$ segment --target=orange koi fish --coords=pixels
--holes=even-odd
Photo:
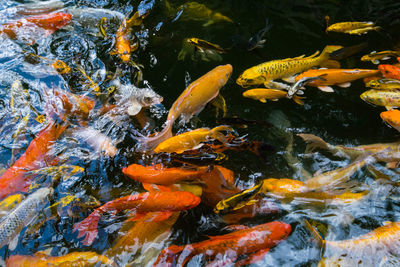
[[[267,102],[267,99],[272,101],[276,101],[279,99],[288,97],[287,96],[287,91],[278,89],[273,89],[257,88],[255,89],[251,89],[246,91],[242,93],[243,96],[247,98],[251,98],[255,100],[259,100],[260,102],[265,103]],[[295,95],[294,94],[293,99],[296,103],[300,105],[304,105],[304,102],[301,100],[305,98]]]
[[[210,139],[216,139],[222,143],[226,143],[225,136],[220,131],[228,131],[232,132],[233,130],[232,128],[224,125],[211,129],[207,128],[201,128],[180,134],[170,138],[164,141],[157,145],[157,146],[154,150],[155,153],[159,153],[163,152],[168,153],[181,153],[187,150],[193,149],[200,145],[204,142]]]
[[[110,259],[105,256],[98,254],[94,252],[72,252],[68,254],[61,256],[49,256],[42,252],[36,252],[33,256],[25,255],[13,255],[9,257],[6,261],[6,266],[11,267],[18,267],[33,266],[37,267],[58,266],[85,266],[89,267],[98,265],[99,263],[104,264],[108,266],[112,266],[117,267],[117,265]]]
[[[181,116],[182,116],[183,121],[187,122],[192,116],[201,112],[205,105],[213,99],[219,94],[219,90],[226,84],[232,72],[232,66],[229,64],[218,66],[190,84],[182,93],[174,103],[169,111],[166,123],[166,125],[162,131],[153,137],[139,138],[139,141],[143,144],[146,149],[151,149],[155,147],[160,143],[168,138],[172,137],[172,127],[174,122]]]
[[[400,67],[392,65],[382,64],[378,66],[378,68],[382,74],[385,78],[390,78],[398,80],[400,80]]]
[[[183,191],[165,192],[159,191],[161,192],[147,192],[123,197],[110,201],[93,211],[86,219],[79,223],[75,224],[73,232],[78,231],[78,238],[85,236],[83,244],[88,245],[92,244],[98,233],[97,226],[102,214],[109,211],[116,213],[121,211],[131,209],[137,214],[129,220],[138,220],[143,218],[147,214],[151,212],[153,213],[152,221],[161,221],[170,217],[173,211],[178,211],[190,209],[197,206],[200,202],[200,198],[188,192]]]
[[[380,113],[380,117],[387,123],[394,128],[400,132],[400,111],[396,109],[391,109],[391,110]]]
[[[295,81],[297,81],[305,77],[321,77],[324,79],[319,79],[308,82],[307,84],[318,88],[322,91],[327,92],[334,92],[330,85],[337,85],[341,87],[349,87],[351,82],[355,80],[376,75],[379,74],[379,70],[363,69],[318,69],[316,70],[309,70],[300,74],[296,76]]]
[[[46,30],[45,35],[49,35],[68,24],[72,20],[72,15],[62,12],[56,12],[58,13],[53,13],[34,16],[28,17],[17,21],[4,24],[0,26],[0,33],[4,33],[8,35],[12,39],[18,38],[19,32],[21,28],[27,28],[27,27],[31,28],[35,26],[40,28]]]
[[[169,185],[180,182],[185,181],[190,181],[199,180],[202,175],[209,171],[208,167],[191,168],[179,167],[180,168],[174,167],[168,168],[163,166],[162,164],[157,164],[150,166],[144,166],[137,164],[133,164],[122,169],[122,172],[130,178],[143,183],[152,183],[162,185]]]
[[[172,266],[175,261],[179,266],[183,266],[195,256],[201,254],[202,254],[208,259],[213,260],[218,254],[222,254],[227,257],[230,262],[234,262],[239,255],[250,254],[261,250],[270,248],[275,246],[288,237],[291,231],[291,225],[277,221],[267,223],[241,230],[235,231],[231,233],[219,236],[213,236],[208,240],[203,241],[196,243],[181,246],[173,245],[163,250],[153,266]]]

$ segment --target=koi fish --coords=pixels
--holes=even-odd
[[[389,110],[395,107],[400,107],[400,91],[395,89],[389,90],[378,90],[372,89],[367,91],[366,91],[360,95],[361,99],[372,104],[380,106],[384,106],[387,110]]]
[[[380,60],[387,60],[391,58],[392,57],[396,57],[400,56],[400,51],[384,51],[378,52],[374,51],[369,54],[365,55],[361,57],[361,61],[370,61],[374,64],[379,64],[380,62]]]
[[[41,188],[36,191],[30,195],[24,200],[7,215],[3,219],[0,223],[0,248],[9,243],[12,251],[15,247],[17,243],[11,244],[10,243],[20,232],[24,228],[31,223],[34,218],[42,211],[47,202],[47,198],[53,193],[53,188]]]
[[[237,84],[243,87],[247,87],[253,85],[258,85],[263,84],[267,87],[269,86],[271,81],[282,78],[287,79],[291,78],[294,74],[299,73],[311,68],[322,64],[329,59],[331,53],[337,50],[342,48],[342,46],[334,46],[330,45],[325,47],[321,54],[318,57],[319,51],[308,57],[304,57],[304,55],[298,57],[276,60],[269,61],[250,68],[246,70],[240,75],[236,81]]]
[[[296,82],[288,89],[287,96],[288,98],[292,98],[294,96],[292,95],[303,93],[302,91],[298,91],[303,88],[304,90],[304,86],[309,83],[316,80],[324,80],[324,79],[321,74],[321,76],[311,77],[304,77],[296,80]]]
[[[192,181],[199,180],[201,175],[209,171],[209,167],[202,167],[191,169],[182,167],[178,168],[174,167],[168,168],[160,164],[156,164],[151,166],[144,166],[137,164],[133,164],[122,169],[122,172],[130,178],[143,183],[152,183],[162,185],[169,185],[180,182],[185,181]]]
[[[225,136],[220,131],[233,131],[233,128],[223,125],[212,129],[206,128],[201,128],[180,134],[170,138],[158,144],[156,148],[154,148],[154,153],[162,153],[160,152],[168,153],[181,153],[187,150],[193,149],[202,144],[201,143],[211,139],[216,139],[222,143],[226,143]]]
[[[65,11],[73,16],[74,22],[77,22],[83,26],[87,29],[96,29],[99,22],[102,18],[106,18],[110,25],[120,25],[125,18],[124,14],[114,10],[98,8],[87,8],[67,7]]]
[[[137,214],[129,220],[140,220],[147,214],[151,212],[154,215],[150,221],[161,221],[170,217],[173,211],[178,211],[190,209],[197,206],[200,202],[200,198],[188,192],[180,191],[175,192],[148,192],[122,197],[106,203],[92,212],[88,217],[81,222],[74,225],[74,229],[73,232],[78,231],[78,238],[85,236],[83,244],[88,245],[92,244],[97,235],[97,225],[103,213],[110,211],[114,213],[129,209],[133,209]]]
[[[391,109],[391,110],[380,113],[380,117],[387,123],[394,128],[400,132],[400,111],[396,109]],[[395,151],[399,151],[399,149],[396,150],[396,148],[391,148]]]
[[[76,64],[76,68],[86,79],[85,85],[89,87],[89,88],[95,92],[95,94],[99,94],[100,92],[100,88],[98,84],[92,80],[92,79],[86,72],[83,68],[83,67],[78,64]]]
[[[15,195],[11,195],[4,199],[0,202],[0,217],[1,217],[8,214],[10,211],[11,210],[23,200],[25,199],[25,196],[22,194],[13,194]]]
[[[381,72],[384,77],[393,79],[400,80],[400,67],[399,67],[392,65],[386,65],[382,64],[378,66],[378,68]]]
[[[218,254],[222,254],[233,262],[235,261],[238,256],[253,253],[263,249],[274,247],[288,237],[291,231],[291,225],[278,221],[274,221],[245,229],[232,232],[228,234],[217,236],[211,236],[209,240],[181,246],[173,245],[163,250],[156,261],[153,266],[172,266],[175,261],[179,266],[183,266],[195,256],[201,254],[207,257],[207,260],[213,260]]]
[[[54,266],[95,266],[100,263],[109,266],[117,267],[117,265],[110,259],[105,256],[98,254],[94,252],[72,252],[65,255],[59,256],[50,256],[42,252],[36,252],[33,256],[25,255],[11,255],[6,261],[6,266],[14,267],[33,266],[39,267]]]
[[[86,128],[80,128],[73,131],[73,136],[77,138],[82,139],[83,141],[88,143],[91,147],[95,149],[96,153],[103,153],[108,156],[113,157],[117,154],[118,149],[114,146],[113,141],[112,139],[99,131],[99,130],[88,127],[84,127]]]
[[[286,98],[287,96],[287,91],[276,89],[268,89],[258,88],[256,89],[251,89],[246,91],[242,94],[244,97],[251,98],[255,100],[259,100],[260,102],[264,103],[268,102],[266,100],[276,101],[281,98]],[[306,97],[301,97],[297,95],[293,95],[293,99],[296,103],[300,105],[304,105],[304,102],[300,99],[304,99]]]
[[[172,137],[172,127],[174,122],[182,115],[182,121],[187,122],[192,116],[201,112],[205,105],[213,99],[219,94],[219,90],[226,84],[232,72],[232,66],[228,64],[224,65],[218,66],[193,82],[187,87],[173,104],[168,114],[164,129],[159,133],[153,137],[147,137],[138,139],[146,149],[151,149],[155,147],[160,143],[168,138]]]
[[[62,75],[62,74],[66,74],[71,73],[71,68],[64,62],[60,60],[56,60],[40,56],[32,53],[27,53],[25,59],[29,59],[32,60],[32,58],[36,58],[44,60],[50,63],[50,64],[57,72],[58,73]]]
[[[226,52],[223,48],[218,45],[198,38],[189,38],[188,37],[187,42],[193,45],[198,49],[203,50],[209,50],[214,51],[218,53],[226,53]]]
[[[210,9],[205,5],[197,2],[188,2],[181,5],[177,8],[173,8],[167,0],[164,1],[169,14],[174,16],[178,13],[180,14],[176,17],[181,19],[184,21],[191,21],[189,20],[198,21],[207,21],[202,25],[205,27],[217,22],[226,22],[233,23],[232,19],[218,12],[214,11]]]
[[[249,51],[251,51],[257,48],[263,48],[266,41],[265,39],[262,39],[266,33],[267,32],[271,29],[272,25],[269,22],[268,18],[266,18],[265,23],[266,23],[264,28],[260,30],[257,34],[249,39],[247,49]]]
[[[325,92],[334,92],[330,85],[337,85],[341,87],[349,87],[351,82],[355,80],[367,77],[379,75],[379,70],[361,69],[319,69],[317,70],[309,70],[296,76],[295,80],[298,81],[306,77],[323,77],[320,79],[308,82],[307,85],[314,86]]]
[[[370,88],[378,90],[389,90],[396,89],[400,90],[400,80],[393,79],[389,79],[385,78],[386,79],[376,79],[368,81],[365,85]]]
[[[376,27],[374,22],[339,22],[341,23],[336,23],[331,25],[327,27],[326,32],[338,32],[358,35],[365,34],[369,31],[373,30],[377,31],[382,28],[378,26],[377,25]]]
[[[34,27],[38,27],[45,30],[45,36],[49,35],[68,24],[71,21],[72,17],[70,14],[62,12],[54,13],[32,16],[12,22],[0,25],[0,33],[4,33],[8,35],[9,38],[13,39],[17,39],[22,32],[20,29],[30,28]]]

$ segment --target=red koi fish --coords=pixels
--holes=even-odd
[[[4,33],[8,35],[9,38],[13,39],[17,39],[20,31],[20,29],[30,28],[34,27],[38,27],[46,31],[45,34],[47,36],[68,24],[72,20],[72,15],[67,13],[61,12],[56,12],[58,13],[53,13],[34,16],[29,17],[12,22],[0,25],[0,33]]]
[[[163,250],[160,254],[154,265],[155,266],[172,266],[174,261],[180,266],[184,266],[190,259],[199,254],[202,254],[206,256],[207,260],[214,260],[217,255],[223,255],[227,257],[230,262],[234,262],[238,256],[245,254],[250,254],[273,247],[288,237],[291,231],[291,225],[278,221],[274,221],[246,229],[235,231],[225,235],[217,236],[213,236],[208,240],[203,241],[196,243],[181,246],[173,245]],[[184,259],[179,256],[184,254]]]
[[[386,78],[390,78],[400,80],[400,67],[392,65],[384,64],[382,64],[378,66],[378,68],[381,72],[384,77]]]
[[[387,123],[394,128],[400,132],[400,110],[395,109],[391,109],[391,110],[380,113],[380,117]]]
[[[144,166],[137,164],[133,164],[129,166],[122,169],[122,172],[130,178],[143,183],[152,183],[160,185],[169,185],[180,182],[185,181],[189,181],[200,180],[198,179],[210,169],[207,167],[202,167],[191,169],[182,167],[176,168],[178,167],[168,168],[164,167],[160,164],[149,166]]]
[[[151,192],[141,193],[123,197],[110,201],[93,211],[86,219],[79,223],[75,224],[73,232],[78,231],[78,238],[84,236],[83,244],[88,245],[92,244],[98,233],[97,226],[100,219],[103,213],[110,211],[114,213],[129,209],[134,210],[135,216],[128,220],[139,220],[146,216],[148,219],[148,215],[151,211],[154,215],[150,221],[161,221],[169,218],[174,211],[178,211],[187,210],[196,207],[200,202],[200,198],[189,192],[182,191],[168,192],[161,191],[157,192]]]

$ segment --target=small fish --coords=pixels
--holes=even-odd
[[[385,78],[389,78],[393,79],[400,80],[400,67],[392,65],[384,65],[382,64],[378,66],[378,68],[382,74]]]
[[[150,221],[161,221],[169,218],[172,214],[172,212],[190,209],[196,207],[200,202],[200,198],[188,192],[182,191],[177,191],[175,192],[148,192],[122,197],[106,203],[92,212],[88,217],[81,222],[74,225],[74,232],[78,230],[78,238],[85,236],[82,244],[91,245],[97,236],[97,225],[103,213],[110,211],[114,212],[114,213],[129,209],[135,211],[136,215],[128,220],[141,220],[146,214],[153,213]]]
[[[84,77],[86,78],[87,82],[85,82],[88,87],[95,92],[96,95],[100,94],[100,89],[99,85],[92,80],[92,79],[86,72],[83,68],[83,67],[78,64],[76,64],[76,69],[81,72]]]
[[[308,85],[316,87],[322,91],[327,92],[334,92],[330,85],[337,85],[341,87],[349,87],[351,82],[355,80],[378,75],[380,71],[369,69],[315,69],[317,70],[312,69],[302,73],[296,76],[295,80],[298,81],[306,77],[322,77],[322,79],[317,79],[308,83]]]
[[[203,50],[209,50],[214,51],[218,53],[226,53],[226,52],[223,48],[218,45],[198,38],[189,38],[188,37],[187,42],[193,45],[198,49]]]
[[[379,26],[375,26],[375,22],[339,22],[341,23],[336,23],[331,25],[327,27],[326,32],[338,32],[351,34],[355,34],[359,35],[367,33],[369,31],[373,30],[377,31],[381,28]]]
[[[207,128],[201,128],[180,134],[169,138],[156,146],[153,151],[156,153],[162,153],[160,152],[169,153],[181,153],[187,150],[193,149],[202,144],[201,143],[211,139],[216,139],[222,143],[226,143],[225,136],[220,131],[228,131],[232,132],[233,130],[232,128],[224,125],[211,129]]]
[[[163,185],[169,185],[185,181],[195,181],[200,179],[203,174],[209,171],[208,167],[189,168],[181,167],[173,167],[167,168],[160,164],[156,164],[151,166],[144,166],[137,164],[133,164],[122,169],[122,172],[130,178],[137,181],[144,183],[158,184]]]
[[[267,17],[265,21],[266,24],[264,28],[260,30],[257,34],[249,39],[247,49],[249,51],[251,51],[257,48],[263,48],[266,41],[265,39],[262,39],[266,33],[267,32],[271,29],[272,25],[268,23],[270,22],[269,21]]]
[[[272,101],[276,101],[279,99],[288,97],[287,96],[287,91],[276,89],[271,89],[258,88],[254,89],[251,89],[246,91],[242,94],[244,97],[251,98],[255,100],[259,100],[260,102],[265,103],[267,102],[267,99]],[[297,95],[293,95],[293,99],[296,103],[300,105],[304,105],[304,102],[300,99],[304,99],[306,97],[301,97]]]
[[[396,89],[388,90],[378,90],[372,89],[367,91],[366,91],[360,95],[360,98],[365,101],[378,106],[382,106],[386,107],[387,111],[395,107],[400,107],[400,91]]]
[[[207,260],[214,260],[217,255],[223,255],[224,259],[229,259],[230,262],[234,262],[239,256],[246,254],[251,254],[260,250],[273,247],[288,237],[291,231],[291,225],[277,221],[271,222],[241,230],[238,230],[228,234],[217,236],[210,236],[210,239],[203,241],[182,246],[172,245],[162,251],[153,266],[173,266],[173,263],[183,266],[195,256],[198,255],[204,255]]]
[[[153,137],[144,137],[138,139],[142,146],[146,149],[151,149],[155,147],[160,143],[168,138],[172,137],[172,127],[175,121],[180,117],[182,117],[182,121],[186,122],[194,115],[202,111],[206,104],[215,98],[219,94],[219,90],[224,86],[230,77],[233,69],[231,65],[227,63],[227,65],[218,66],[207,73],[190,84],[182,93],[173,104],[169,111],[166,123],[164,129]]]
[[[50,266],[83,266],[88,267],[95,266],[100,264],[103,265],[116,267],[118,266],[115,262],[103,255],[100,255],[94,252],[73,252],[60,256],[50,256],[43,252],[36,252],[33,256],[25,255],[13,255],[6,259],[6,266],[20,267],[27,266],[43,267]]]
[[[389,79],[385,78],[386,79],[380,79],[376,80],[376,79],[368,81],[365,85],[370,88],[378,90],[389,90],[396,89],[400,90],[400,80],[393,79]]]
[[[274,60],[263,63],[253,67],[246,70],[237,78],[236,83],[243,87],[247,87],[253,85],[257,85],[264,84],[267,88],[271,81],[284,78],[288,79],[297,73],[299,73],[316,66],[320,65],[329,59],[331,53],[337,50],[342,48],[342,46],[326,46],[320,55],[316,56],[320,53],[318,51],[312,55],[308,57],[304,57],[304,55],[294,58],[290,58],[278,60]]]
[[[42,211],[44,207],[47,203],[47,199],[53,192],[53,188],[41,188],[36,191],[30,195],[24,200],[7,215],[3,219],[0,223],[0,247],[10,243],[20,232],[24,228],[31,223],[34,218]]]
[[[291,86],[290,87],[287,93],[287,97],[290,99],[291,98],[305,85],[313,81],[318,80],[325,80],[322,75],[319,76],[311,77],[304,77],[297,79],[297,76],[296,78],[296,82]]]
[[[379,64],[380,62],[380,60],[387,60],[391,58],[392,57],[396,57],[400,56],[400,51],[384,51],[378,52],[374,51],[369,54],[361,57],[361,61],[370,61],[374,64]]]
[[[391,109],[391,110],[380,113],[380,117],[387,123],[394,128],[400,132],[400,111],[396,109]],[[396,151],[398,151],[398,147],[397,150],[393,150]]]

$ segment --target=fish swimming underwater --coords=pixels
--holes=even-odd
[[[244,97],[251,98],[255,100],[259,100],[260,102],[264,103],[268,102],[266,100],[276,101],[281,98],[286,98],[287,96],[287,91],[276,89],[271,89],[257,88],[255,89],[251,89],[244,92],[242,94]],[[300,105],[304,105],[304,102],[301,100],[305,98],[306,97],[301,97],[297,95],[295,95],[292,97],[295,102]]]
[[[396,109],[391,109],[391,110],[380,113],[380,117],[387,123],[394,128],[400,132],[400,111]],[[398,147],[397,150],[398,152]]]
[[[356,35],[366,34],[369,31],[374,30],[376,31],[381,29],[381,27],[377,26],[376,27],[374,22],[339,22],[341,23],[336,23],[331,25],[327,27],[326,32],[338,32]]]
[[[214,260],[219,255],[224,255],[224,261],[232,263],[240,256],[246,254],[250,255],[261,250],[268,249],[275,246],[287,238],[291,231],[291,225],[277,221],[267,223],[247,228],[242,230],[238,230],[228,234],[217,236],[210,236],[210,239],[203,241],[182,246],[172,245],[162,251],[153,266],[174,266],[174,263],[183,266],[195,256],[203,254],[207,260]]]
[[[209,50],[214,51],[218,53],[226,53],[226,50],[225,50],[221,47],[218,45],[198,38],[189,38],[188,37],[187,42],[193,45],[198,49],[203,50]]]
[[[276,60],[269,61],[250,68],[246,70],[237,78],[236,83],[241,86],[244,87],[263,84],[267,87],[273,80],[285,78],[290,78],[297,73],[299,73],[316,66],[320,65],[329,59],[329,54],[343,47],[337,46],[327,45],[318,57],[318,51],[312,55],[308,57],[304,57],[304,55],[298,57]]]
[[[393,79],[400,80],[400,67],[392,65],[384,64],[382,64],[378,66],[378,68],[381,72],[384,77]]]
[[[374,51],[369,54],[365,55],[361,57],[361,61],[370,61],[374,64],[379,64],[380,62],[380,60],[387,60],[391,58],[392,57],[396,57],[400,56],[400,51],[384,51],[378,52]]]
[[[232,72],[232,66],[229,64],[216,67],[190,84],[182,93],[173,104],[169,111],[167,119],[164,129],[153,137],[142,137],[137,139],[145,149],[150,150],[157,146],[158,144],[172,136],[172,127],[175,121],[180,117],[182,117],[182,121],[186,122],[193,116],[202,111],[206,104],[215,98],[219,94],[219,90],[226,84]]]
[[[31,223],[34,218],[42,211],[47,202],[47,198],[53,193],[53,188],[41,188],[36,191],[30,195],[17,206],[7,215],[3,219],[0,223],[0,247],[10,243],[20,232],[24,228]]]
[[[380,90],[389,90],[396,89],[400,90],[400,80],[384,78],[385,79],[376,79],[366,82],[365,86],[373,89]]]
[[[366,91],[360,95],[360,98],[365,101],[372,104],[379,106],[383,106],[388,110],[392,109],[396,107],[400,107],[400,91],[396,89],[388,90],[378,90],[373,89]]]

